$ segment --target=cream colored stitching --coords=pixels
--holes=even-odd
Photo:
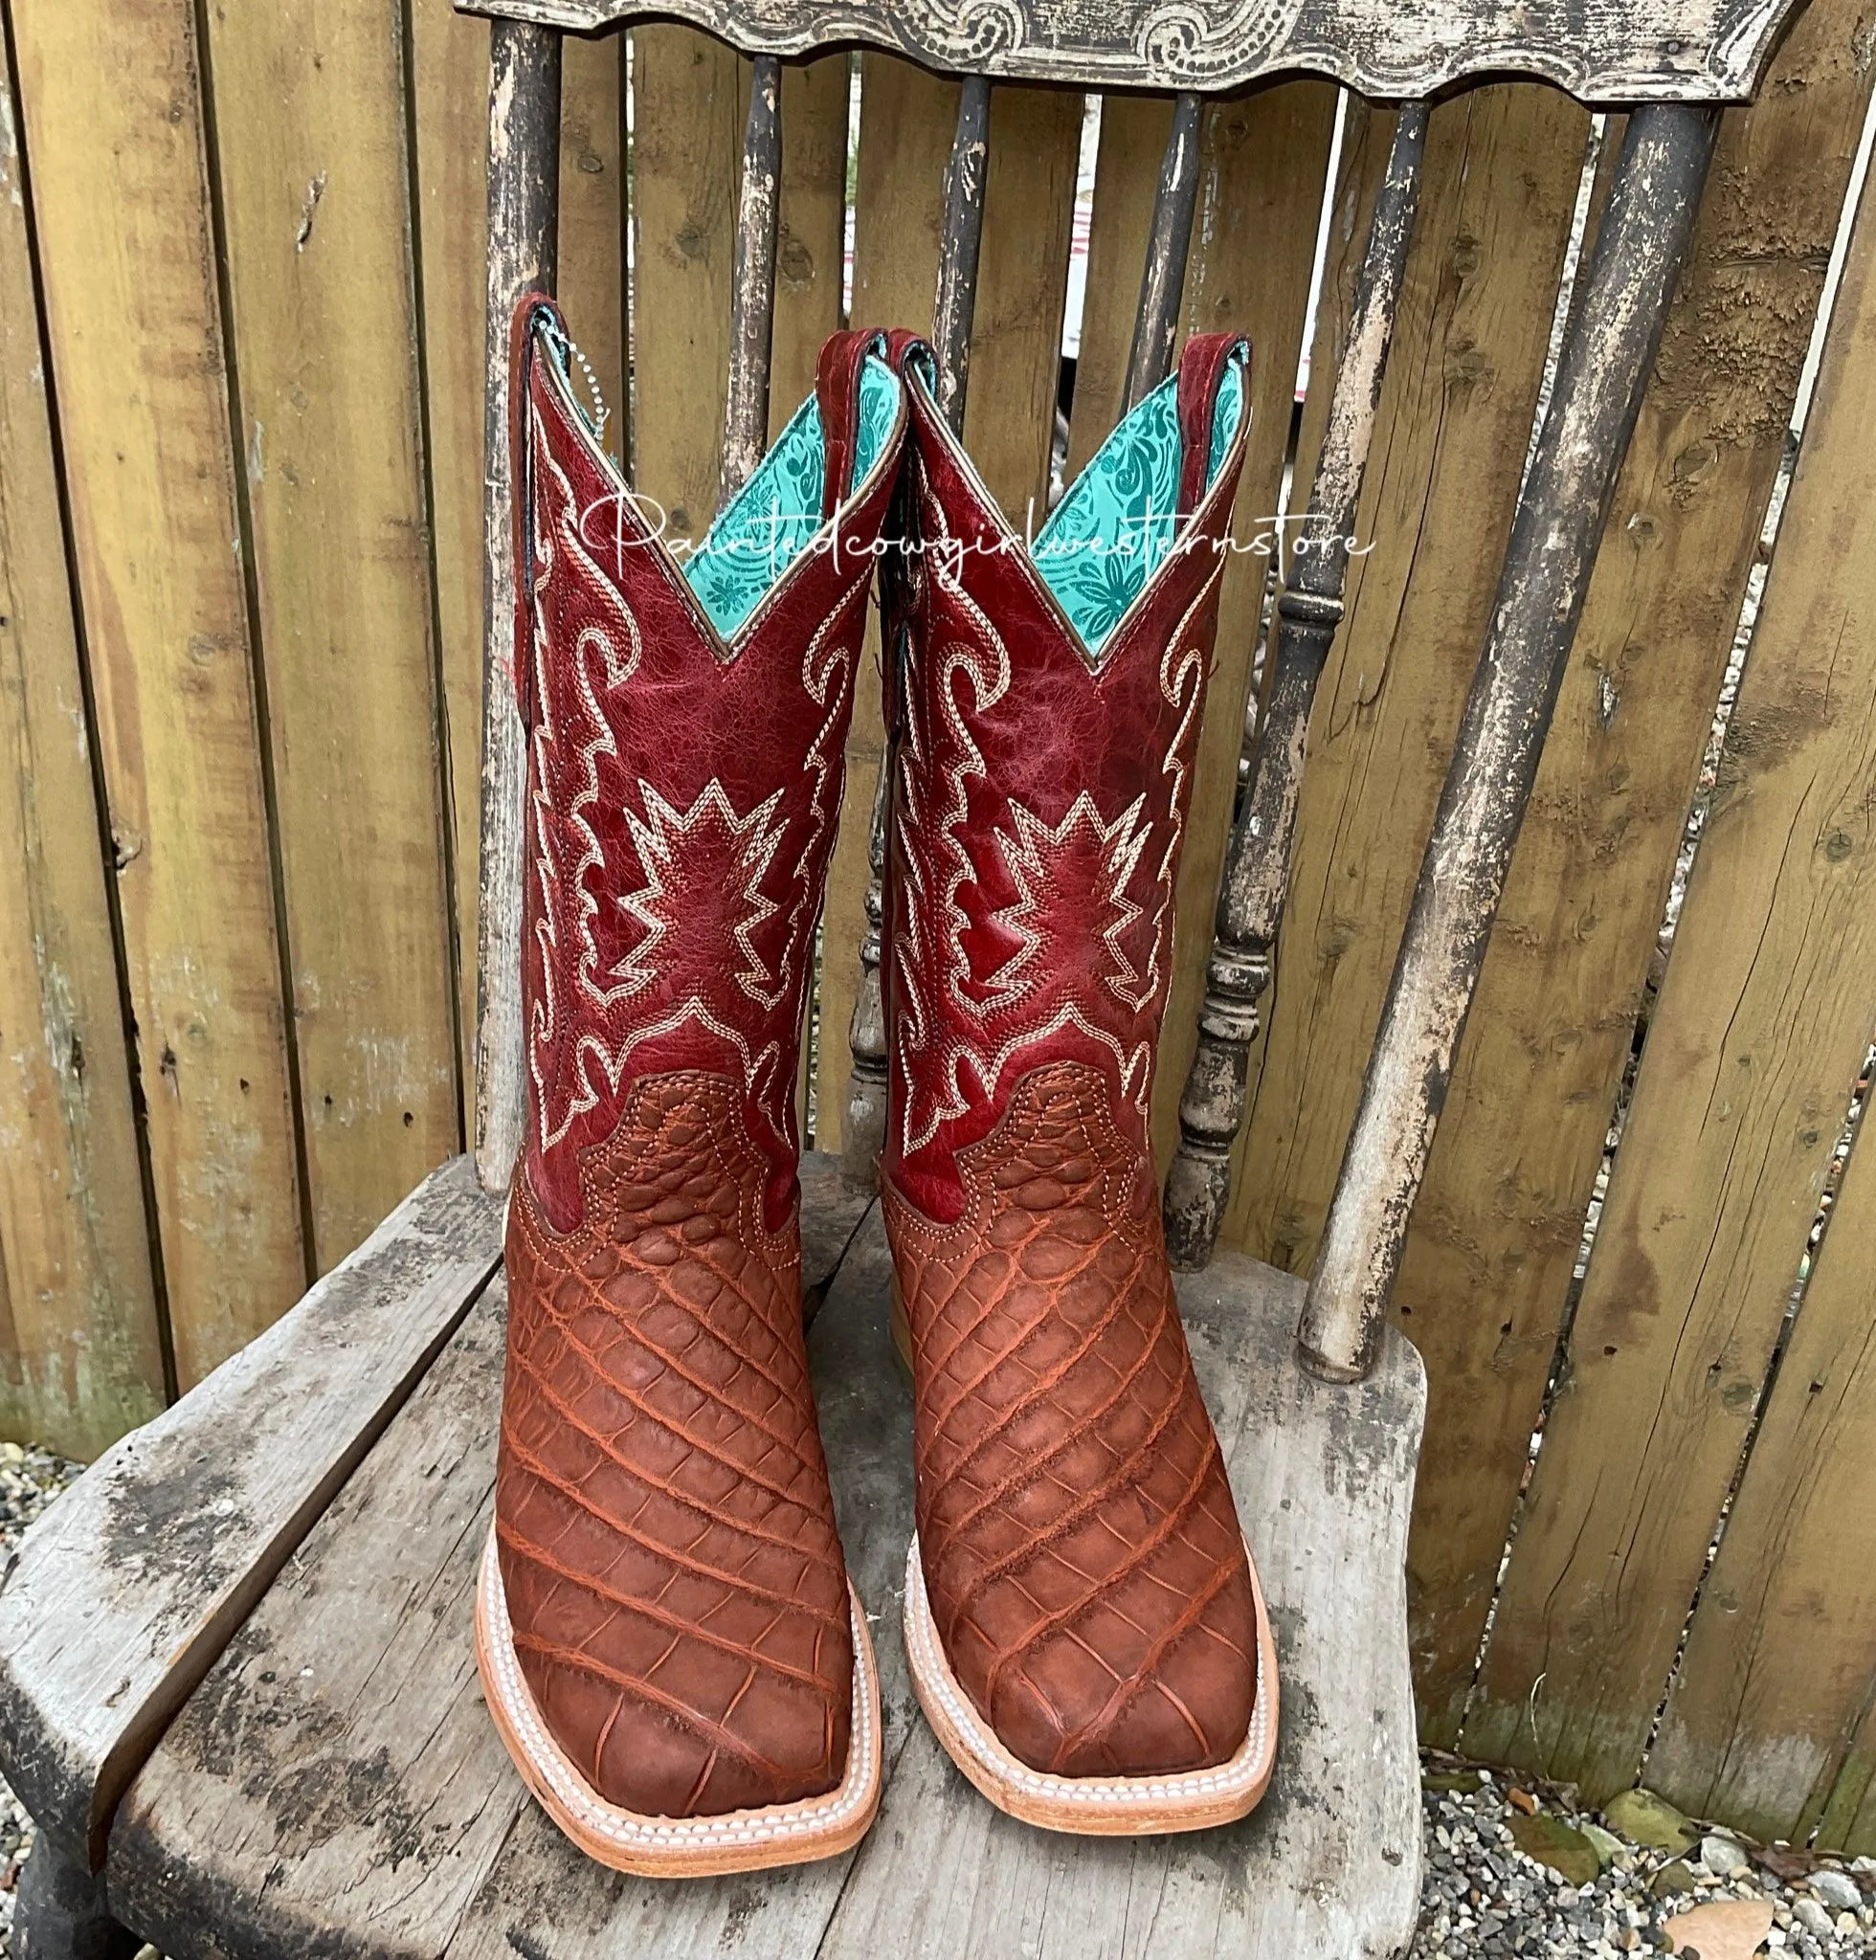
[[[849,1586],[854,1645],[853,1707],[847,1771],[839,1788],[829,1796],[711,1817],[679,1819],[647,1817],[604,1801],[594,1793],[546,1727],[515,1657],[493,1529],[483,1555],[479,1590],[479,1612],[485,1619],[483,1653],[503,1710],[536,1772],[548,1784],[556,1800],[593,1834],[623,1846],[692,1851],[831,1835],[871,1801],[877,1751],[869,1643],[859,1601]]]
[[[1033,1796],[1099,1808],[1123,1810],[1155,1804],[1176,1797],[1231,1797],[1255,1788],[1267,1762],[1270,1698],[1261,1679],[1246,1740],[1228,1763],[1209,1771],[1114,1778],[1071,1778],[1033,1771],[1005,1748],[957,1684],[939,1642],[926,1593],[916,1534],[908,1548],[904,1615],[908,1658],[921,1686],[935,1696],[972,1757],[997,1782],[1015,1786]]]

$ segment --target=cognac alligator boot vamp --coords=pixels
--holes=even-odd
[[[1248,346],[1222,335],[1190,342],[1177,374],[1128,417],[1029,546],[1012,533],[935,405],[923,348],[900,346],[912,419],[904,505],[919,549],[889,600],[904,616],[893,698],[892,858],[888,922],[890,1120],[881,1183],[914,1371],[917,1534],[908,1562],[904,1626],[915,1684],[928,1721],[963,1771],[997,1806],[1035,1824],[1083,1833],[1155,1833],[1227,1822],[1254,1807],[1271,1776],[1278,1718],[1274,1644],[1218,1448],[1190,1361],[1163,1241],[1147,1122],[1171,959],[1174,887],[1248,410]]]
[[[596,1860],[643,1875],[698,1875],[812,1860],[852,1846],[878,1809],[882,1739],[878,1686],[864,1617],[846,1575],[811,1392],[802,1329],[794,1088],[800,1026],[834,828],[876,538],[897,474],[905,423],[904,389],[866,335],[838,335],[823,352],[818,389],[696,552],[681,564],[636,506],[579,408],[558,314],[535,300],[517,323],[518,683],[528,744],[524,993],[529,1109],[505,1238],[509,1325],[493,1529],[478,1590],[478,1651],[490,1709],[525,1778],[561,1827]]]

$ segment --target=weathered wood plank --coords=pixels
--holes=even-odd
[[[431,575],[426,530],[399,8],[392,0],[334,14],[316,0],[284,0],[264,11],[218,4],[206,10],[221,208],[271,758],[271,788],[285,920],[303,1154],[315,1269],[330,1270],[427,1171],[462,1147],[437,735]],[[193,1303],[177,1292],[172,1312],[187,1326]]]
[[[564,46],[557,296],[570,330],[596,375],[609,412],[603,443],[615,455],[630,456],[626,375],[627,317],[625,122],[625,34],[617,33],[594,39],[569,38]]]
[[[1476,91],[1435,110],[1430,123],[1421,206],[1355,532],[1363,550],[1350,565],[1345,617],[1318,689],[1311,724],[1287,906],[1262,1044],[1251,1052],[1249,1108],[1224,1238],[1279,1266],[1302,1272],[1311,1264],[1494,590],[1529,436],[1587,134],[1587,118],[1553,91],[1515,84]],[[1367,231],[1352,211],[1336,227],[1313,371],[1315,393],[1333,372]],[[1368,179],[1367,157],[1386,157],[1393,118],[1369,119],[1351,165],[1351,189]],[[1307,481],[1314,457],[1303,456],[1298,475]]]
[[[638,375],[638,414],[635,434],[636,489],[665,513],[671,538],[701,540],[715,511],[727,365],[731,270],[747,67],[730,49],[688,28],[656,26],[635,31],[635,136],[632,221],[636,228],[634,325]]]
[[[1265,660],[1251,776],[1231,828],[1197,1015],[1197,1039],[1178,1101],[1178,1147],[1166,1171],[1163,1211],[1169,1257],[1179,1269],[1200,1268],[1212,1258],[1230,1193],[1231,1160],[1245,1110],[1250,1046],[1258,1032],[1286,897],[1308,726],[1322,667],[1342,616],[1348,556],[1418,214],[1430,107],[1418,102],[1397,112],[1385,174],[1372,204],[1356,299],[1315,444],[1316,464],[1307,493],[1298,493],[1302,523],[1292,552],[1286,552]]]
[[[1753,1411],[1872,1026],[1867,977],[1876,952],[1875,868],[1865,815],[1876,778],[1876,660],[1869,540],[1876,481],[1866,433],[1876,403],[1876,236],[1866,196],[1767,595],[1572,1331],[1567,1377],[1552,1412],[1462,1743],[1496,1760],[1540,1763],[1597,1800],[1627,1782],[1638,1765]]]
[[[1647,1769],[1649,1785],[1698,1816],[1718,1815],[1764,1839],[1804,1843],[1821,1821],[1829,1843],[1840,1844],[1871,1777],[1871,1764],[1856,1745],[1876,1670],[1876,1559],[1869,1556],[1876,1507],[1876,1333],[1869,1311],[1869,1276],[1876,1263],[1876,1150],[1854,1151],[1712,1570],[1708,1573]]]
[[[506,1324],[506,1282],[498,1274],[383,1437],[182,1710],[127,1792],[111,1833],[106,1881],[113,1911],[177,1959],[302,1952],[315,1927],[342,1936],[338,1950],[409,1956],[436,1954],[527,1799],[483,1704],[468,1626],[493,1498],[497,1405]]]
[[[1061,90],[1001,88],[992,91],[988,167],[963,440],[987,484],[1017,529],[1033,498],[1038,527],[1046,509],[1049,457],[1054,428],[1083,108],[1079,96]],[[916,324],[929,314],[930,297],[911,318]],[[869,278],[868,297],[880,298],[878,285]],[[862,151],[867,134],[862,97]]]
[[[426,381],[425,411],[444,750],[453,864],[459,1061],[464,1085],[473,1080],[476,1046],[480,870],[480,813],[482,714],[481,577],[484,350],[474,325],[485,300],[489,31],[485,23],[453,12],[448,0],[411,0],[409,30],[418,287]]]
[[[991,12],[932,0],[659,0],[659,11],[677,14],[753,51],[794,55],[853,38],[907,53],[938,71],[983,70],[1000,78],[1070,83],[1083,88],[1224,89],[1304,68],[1339,78],[1366,95],[1402,100],[1431,95],[1468,74],[1525,73],[1554,81],[1587,100],[1735,100],[1745,97],[1798,0],[1269,0],[1251,8],[1226,0],[1129,0],[1097,11],[1069,0],[1014,0]],[[647,0],[458,0],[468,11],[578,29],[640,15]]]
[[[164,1405],[164,1370],[119,991],[82,677],[68,576],[27,213],[27,187],[6,52],[0,45],[0,1431],[87,1459]]]
[[[909,1402],[885,1336],[888,1254],[875,1208],[842,1264],[811,1341],[820,1414],[851,1570],[873,1616],[887,1724],[888,1810],[856,1855],[773,1874],[671,1885],[622,1879],[588,1860],[530,1804],[473,1695],[470,1628],[474,1556],[488,1516],[501,1354],[493,1305],[474,1315],[166,1738],[131,1796],[110,1850],[112,1903],[177,1960],[315,1948],[503,1960],[517,1952],[571,1960],[635,1949],[663,1955],[876,1953],[916,1927],[919,1951],[981,1951],[1029,1934],[1037,1953],[1199,1955],[1220,1949],[1387,1955],[1411,1932],[1418,1890],[1418,1784],[1404,1635],[1404,1545],[1424,1385],[1413,1349],[1392,1336],[1381,1374],[1361,1390],[1329,1390],[1300,1375],[1290,1338],[1301,1283],[1234,1258],[1182,1290],[1195,1353],[1268,1589],[1286,1665],[1284,1748],[1275,1793],[1248,1824],[1200,1839],[1068,1840],[1032,1832],[990,1811],[938,1754],[912,1699],[899,1631],[898,1595],[911,1510]]]
[[[1816,0],[1779,54],[1763,101],[1727,121],[1693,251],[1623,476],[1416,1217],[1396,1295],[1427,1359],[1433,1398],[1410,1560],[1422,1738],[1448,1747],[1455,1740],[1573,1277],[1576,1254],[1691,794],[1775,475],[1869,91],[1857,0]]]
[[[162,1732],[447,1340],[499,1259],[502,1206],[479,1188],[470,1160],[458,1157],[432,1175],[349,1258],[192,1394],[110,1450],[24,1539],[0,1589],[0,1753],[7,1778],[40,1825],[74,1851],[100,1858],[113,1805]]]
[[[1204,1274],[1180,1277],[1180,1304],[1277,1629],[1283,1704],[1279,1763],[1270,1796],[1245,1823],[1197,1837],[1131,1840],[1044,1838],[978,1801],[921,1721],[895,1763],[881,1818],[860,1854],[818,1953],[854,1960],[884,1950],[910,1927],[921,1955],[963,1957],[998,1949],[1057,1960],[1107,1956],[1319,1953],[1376,1960],[1405,1948],[1418,1914],[1420,1866],[1418,1780],[1405,1637],[1404,1549],[1425,1382],[1413,1348],[1393,1333],[1376,1377],[1353,1391],[1314,1383],[1297,1367],[1292,1337],[1301,1283],[1228,1254]],[[895,1587],[889,1613],[895,1645],[899,1600]]]
[[[138,1030],[150,1162],[179,1376],[186,1387],[274,1320],[306,1285],[283,997],[247,615],[192,8],[184,0],[24,0],[11,11],[70,501],[72,532],[115,856],[129,1000]]]
[[[1289,431],[1335,112],[1335,90],[1310,79],[1210,109],[1205,120],[1203,172],[1183,320],[1186,332],[1243,331],[1252,342],[1251,426],[1231,530],[1239,549],[1228,563],[1220,594],[1218,633],[1196,763],[1176,901],[1172,971],[1156,1071],[1153,1134],[1157,1163],[1170,1165],[1177,1135],[1177,1104],[1193,1053],[1220,879],[1236,800],[1246,707],[1270,559],[1258,541],[1272,540]]]
[[[1066,479],[1072,482],[1120,419],[1138,297],[1138,278],[1147,249],[1155,195],[1155,180],[1150,161],[1163,155],[1172,128],[1172,103],[1163,97],[1118,94],[1103,98],[1088,244],[1083,318],[1078,350],[1066,465]]]
[[[814,388],[820,346],[841,324],[849,97],[849,59],[844,54],[784,68],[782,85],[782,172],[771,365],[770,436],[771,441]]]
[[[1486,635],[1474,675],[1311,1279],[1298,1341],[1311,1369],[1346,1380],[1372,1366],[1465,1024],[1537,772],[1623,462],[1691,242],[1718,135],[1720,111],[1712,105],[1651,104],[1630,113],[1605,212],[1557,356],[1552,398],[1536,429]]]
[[[489,1192],[505,1191],[524,1144],[526,1095],[521,948],[524,881],[525,735],[515,695],[518,585],[512,445],[513,321],[525,296],[555,288],[564,37],[547,30],[503,22],[491,31],[487,150],[487,215],[483,348],[482,686],[477,1026],[473,1140],[480,1178]]]
[[[1019,530],[1032,499],[1038,526],[1045,504],[1082,112],[1080,98],[1063,92],[999,88],[993,97],[983,233],[971,346],[965,440],[986,482]],[[887,56],[863,59],[852,316],[855,324],[932,328],[946,174],[957,118],[959,88]],[[847,1039],[859,972],[872,811],[883,737],[878,690],[860,688],[847,750],[847,790],[830,879],[823,935],[817,1144],[838,1147],[847,1104],[851,1059]]]

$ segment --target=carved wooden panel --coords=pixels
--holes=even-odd
[[[1230,89],[1279,72],[1314,71],[1335,77],[1371,98],[1406,99],[1429,95],[1471,74],[1516,73],[1548,78],[1590,103],[1742,100],[1750,96],[1780,30],[1803,0],[457,0],[460,10],[579,31],[642,18],[681,18],[748,52],[798,55],[838,43],[866,43],[902,53],[936,70],[1069,83],[1087,88]]]

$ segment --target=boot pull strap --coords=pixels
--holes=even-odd
[[[836,504],[851,491],[859,420],[859,397],[865,358],[882,350],[882,337],[875,330],[851,330],[831,335],[821,349],[817,369],[816,393],[823,438],[823,489],[820,518],[824,523],[833,516]]]
[[[563,328],[558,309],[543,289],[529,289],[519,300],[511,322],[509,409],[510,479],[515,612],[509,671],[523,724],[531,733],[534,722],[532,637],[533,631],[532,469],[532,423],[529,412],[534,361],[539,358],[538,340],[541,327]]]
[[[1245,336],[1230,334],[1194,335],[1187,340],[1178,368],[1177,405],[1183,455],[1178,507],[1180,517],[1190,516],[1202,501],[1211,480],[1211,447],[1217,399],[1235,356],[1243,352],[1245,387],[1249,388],[1251,348]]]

